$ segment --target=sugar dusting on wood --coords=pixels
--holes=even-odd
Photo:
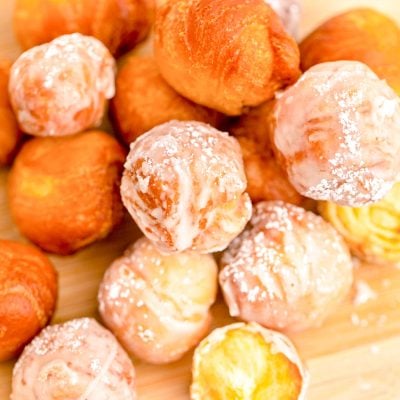
[[[355,282],[355,295],[353,299],[353,305],[358,306],[366,303],[377,298],[377,294],[370,286],[367,282],[362,280],[359,280]]]

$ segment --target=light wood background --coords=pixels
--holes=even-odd
[[[368,284],[375,294],[374,298],[358,305],[354,304],[354,293],[325,323],[322,327],[291,336],[307,363],[312,377],[308,400],[400,400],[400,270],[392,267],[363,266],[357,267],[356,274],[358,284]],[[90,247],[71,257],[51,257],[59,272],[60,291],[57,311],[53,322],[58,323],[75,317],[96,316],[96,294],[99,282],[105,270],[114,258],[121,254],[124,248],[140,234],[127,217],[123,225],[106,240]],[[157,367],[134,360],[137,370],[139,398],[149,400],[163,400],[167,398],[178,400],[187,400],[190,381],[191,353],[183,359],[169,366]],[[368,6],[377,8],[400,21],[400,2],[396,0],[343,0],[339,1],[305,0],[302,34],[306,33],[320,22],[336,12],[358,6]],[[0,0],[0,57],[17,58],[19,50],[12,33],[11,17],[14,0]],[[5,187],[8,170],[0,170],[0,238],[21,239],[9,216],[6,199]],[[0,364],[0,400],[9,399],[11,374],[13,362]],[[222,325],[230,322],[225,306],[220,299],[213,309],[215,326]]]

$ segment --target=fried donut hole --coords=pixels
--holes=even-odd
[[[286,174],[277,161],[273,151],[270,135],[273,128],[273,111],[275,102],[272,100],[252,109],[247,113],[238,118],[229,128],[230,133],[238,140],[242,151],[245,171],[248,184],[247,190],[253,202],[265,200],[280,200],[299,205],[306,202],[306,199],[299,194],[293,187],[289,181]]]
[[[400,101],[397,95],[385,82],[380,80],[365,64],[353,61],[338,61],[317,65],[306,71],[296,84],[287,90],[278,98],[275,111],[276,126],[273,136],[277,152],[288,173],[289,179],[298,192],[307,197],[317,200],[326,200],[342,205],[354,207],[376,202],[382,198],[390,191],[400,172]]]
[[[42,248],[47,251],[59,254],[68,254],[108,235],[121,219],[124,212],[119,192],[119,187],[125,156],[125,151],[114,138],[101,131],[89,131],[78,135],[59,138],[36,138],[26,143],[16,158],[9,177],[8,194],[10,210],[16,224],[23,235]]]
[[[286,331],[299,331],[314,326],[318,326],[347,295],[352,284],[353,272],[351,257],[343,240],[334,228],[320,217],[299,207],[278,201],[279,202],[261,202],[255,206],[253,216],[247,229],[236,239],[231,244],[224,254],[221,260],[220,284],[231,315],[239,317],[246,321],[255,321],[266,327]]]
[[[147,35],[153,22],[154,0],[104,0],[100,3],[94,0],[16,0],[14,16],[14,27],[17,38],[24,50],[50,41],[64,34],[79,33],[96,37],[113,53],[117,55],[132,48]]]
[[[155,29],[155,54],[161,73],[168,83],[178,92],[196,103],[212,108],[229,115],[240,115],[248,106],[256,106],[269,99],[273,98],[275,91],[295,82],[299,76],[299,51],[296,42],[285,30],[278,16],[264,0],[250,0],[243,2],[235,0],[225,0],[216,2],[211,0],[178,0],[168,2],[157,10]]]
[[[369,66],[381,79],[385,79],[390,86],[400,95],[400,39],[400,29],[396,22],[378,11],[366,8],[361,8],[348,11],[331,18],[315,29],[308,37],[303,40],[300,46],[302,67],[305,71],[312,66],[324,62],[343,60],[351,60],[363,62]]]
[[[52,316],[55,308],[57,296],[57,275],[53,266],[48,259],[40,250],[28,245],[6,240],[0,240],[0,361],[4,361],[16,356],[29,341],[48,323]]]
[[[208,332],[211,320],[209,309],[215,300],[217,291],[217,265],[212,256],[189,252],[185,252],[172,255],[162,255],[147,238],[141,238],[125,252],[123,256],[115,261],[106,273],[99,290],[99,309],[103,320],[129,352],[150,363],[159,364],[176,361],[199,342]]]
[[[308,374],[294,346],[287,337],[277,332],[262,327],[255,323],[246,324],[242,323],[236,323],[215,330],[206,338],[202,341],[195,351],[192,370],[193,379],[191,387],[191,400],[260,399],[301,400],[305,399],[309,378]]]
[[[0,60],[0,167],[9,164],[16,152],[21,136],[15,116],[10,103],[8,91],[9,73],[11,64],[4,60]]]
[[[136,140],[132,145],[126,163],[121,187],[122,201],[142,231],[161,251],[170,253],[188,250],[193,250],[202,253],[209,253],[222,250],[243,230],[251,215],[251,201],[246,191],[246,181],[240,147],[234,138],[203,123],[191,121],[186,122],[172,121],[156,127]]]
[[[24,132],[37,136],[63,136],[77,133],[86,129],[100,124],[105,111],[106,101],[115,95],[115,61],[105,46],[95,38],[79,34],[63,35],[49,43],[35,47],[22,54],[12,66],[10,75],[9,88],[10,99],[18,120],[19,125]]]
[[[69,321],[65,323],[48,327],[27,346],[14,368],[12,382],[12,392],[11,399],[16,400],[53,400],[57,399],[114,400],[133,400],[137,399],[135,387],[135,372],[133,364],[128,356],[111,333],[99,325],[93,318],[83,318]]]
[[[160,73],[154,58],[147,56],[137,56],[133,54],[126,57],[118,71],[116,85],[116,94],[111,103],[111,115],[118,131],[125,142],[129,144],[142,134],[160,124],[173,120],[192,120],[204,122],[214,126],[218,124],[221,118],[219,113],[196,104],[181,96],[165,82]]]

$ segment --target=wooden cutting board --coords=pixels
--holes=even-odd
[[[352,294],[321,327],[291,336],[308,365],[312,377],[308,400],[400,400],[400,270],[393,267],[383,267],[359,265],[356,270],[356,284]],[[124,222],[109,238],[86,249],[71,257],[51,257],[59,273],[60,291],[57,311],[53,322],[58,323],[72,318],[86,316],[97,316],[96,292],[103,273],[113,259],[120,255],[123,249],[141,235],[127,216]],[[191,353],[180,361],[166,366],[153,366],[134,360],[137,371],[139,398],[149,400],[163,400],[167,398],[178,400],[187,400],[190,381]],[[396,0],[344,0],[338,1],[306,0],[302,30],[303,35],[323,20],[339,11],[357,6],[376,7],[400,21],[400,3]],[[11,19],[14,0],[0,0],[0,57],[16,58],[20,52],[13,36]],[[5,188],[7,177],[7,169],[0,170],[0,238],[23,240],[9,217]],[[5,400],[9,398],[13,362],[0,364],[0,400]],[[215,327],[232,322],[223,303],[220,298],[213,310]]]

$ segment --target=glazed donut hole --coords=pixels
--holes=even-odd
[[[307,70],[295,84],[278,96],[275,111],[275,129],[273,133],[273,141],[279,158],[286,169],[290,181],[299,193],[312,199],[329,201],[345,206],[355,207],[377,202],[388,193],[399,176],[400,170],[400,101],[395,92],[383,81],[378,78],[365,64],[354,61],[339,61],[319,64]]]
[[[115,95],[115,61],[105,46],[95,38],[75,33],[61,36],[48,43],[32,48],[21,55],[12,66],[10,75],[9,92],[11,103],[20,127],[24,132],[36,136],[62,136],[74,134],[99,125],[105,112],[106,101]]]
[[[156,127],[140,137],[132,144],[126,163],[121,185],[121,191],[123,203],[141,230],[155,245],[162,252],[170,253],[191,250],[203,253],[215,252],[224,249],[243,230],[251,215],[251,202],[246,190],[246,181],[240,147],[234,138],[206,124],[194,121],[172,121]]]
[[[121,220],[123,215],[123,208],[119,192],[119,188],[126,152],[116,140],[103,131],[89,131],[77,135],[54,138],[35,138],[24,145],[16,158],[8,179],[8,202],[10,211],[15,223],[22,234],[46,251],[63,255],[70,254],[90,244],[107,236]]]
[[[192,372],[191,400],[255,399],[304,400],[309,380],[309,376],[295,348],[289,339],[280,333],[264,328],[255,323],[246,324],[242,323],[236,323],[216,329],[199,344],[194,353]]]
[[[10,68],[0,61],[0,166],[11,164],[7,189],[9,211],[21,235],[41,249],[0,239],[0,362],[19,356],[12,375],[12,400],[135,400],[143,395],[167,394],[168,388],[146,388],[166,368],[182,370],[171,393],[188,392],[188,361],[193,355],[190,400],[305,400],[309,379],[307,369],[287,334],[304,346],[305,357],[316,357],[306,346],[339,323],[350,330],[353,318],[350,302],[338,312],[352,290],[354,267],[350,252],[364,263],[396,263],[400,258],[400,206],[400,111],[398,61],[399,29],[377,13],[354,9],[323,24],[302,43],[302,61],[295,38],[300,24],[301,0],[72,0],[16,0],[15,25],[18,40],[26,50]],[[105,328],[90,317],[50,326],[57,299],[57,272],[41,250],[58,255],[70,255],[109,236],[126,214],[133,229],[112,235],[104,250],[101,243],[70,261],[78,268],[84,259],[95,266],[89,282],[77,283],[75,271],[67,272],[65,297],[70,299],[89,283],[91,289],[102,266],[90,257],[113,257],[97,289],[98,314]],[[115,61],[147,36],[154,21],[154,30],[144,53],[134,51]],[[125,242],[131,245],[116,258],[111,254]],[[140,364],[140,380],[137,386],[133,362]],[[298,332],[319,327],[327,320],[327,325],[304,336]],[[86,296],[72,300],[77,307],[90,299]],[[213,326],[231,323],[232,318],[242,321],[212,330]],[[32,136],[20,145],[22,131]],[[315,206],[323,217],[306,210]],[[146,53],[154,43],[153,55]]]
[[[259,202],[254,208],[252,219],[244,232],[232,242],[223,255],[221,261],[220,284],[231,316],[238,317],[246,321],[254,321],[268,328],[286,331],[298,331],[320,325],[323,321],[348,295],[353,281],[353,267],[348,248],[339,233],[319,216],[294,205],[278,201]]]
[[[122,60],[117,74],[116,85],[116,94],[111,103],[111,118],[117,131],[127,145],[144,133],[158,125],[173,120],[189,121],[193,120],[207,123],[214,126],[218,125],[223,118],[218,112],[196,104],[178,94],[175,90],[170,87],[162,77],[153,56],[138,56],[134,54],[129,54]]]
[[[118,400],[136,400],[135,369],[128,356],[111,333],[99,325],[93,318],[82,318],[72,320],[62,324],[50,326],[43,330],[24,350],[13,370],[11,399],[16,400],[53,400],[57,399]]]
[[[100,286],[99,293],[99,310],[104,322],[117,337],[127,351],[141,359],[154,364],[161,364],[176,361],[199,342],[208,332],[211,320],[210,307],[215,301],[217,290],[217,264],[211,255],[203,255],[192,252],[183,252],[171,255],[162,255],[148,239],[143,237],[126,250],[125,254],[114,262],[107,271]]]
[[[26,344],[48,324],[54,312],[57,296],[57,274],[53,266],[46,256],[39,250],[32,246],[8,240],[0,240],[0,362],[10,359],[19,354]]]

